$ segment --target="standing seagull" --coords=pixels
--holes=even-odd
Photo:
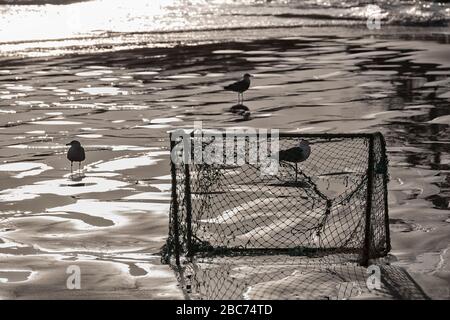
[[[250,86],[250,77],[252,77],[253,76],[247,73],[244,75],[242,80],[236,82],[231,84],[224,87],[225,90],[237,92],[238,94],[238,105],[243,103],[244,98],[243,96],[243,92],[245,92]]]
[[[297,166],[298,163],[307,160],[310,155],[311,151],[311,149],[308,141],[304,140],[300,140],[300,143],[296,146],[285,150],[281,150],[278,154],[278,160],[281,162],[291,162],[295,163],[295,181],[297,182],[298,167]]]
[[[81,168],[81,162],[85,160],[85,153],[84,149],[79,141],[74,140],[69,143],[65,145],[69,146],[71,146],[69,150],[68,149],[67,157],[70,162],[71,160],[71,173],[73,173],[73,162],[79,162],[79,171]]]

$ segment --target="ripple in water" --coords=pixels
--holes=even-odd
[[[73,181],[65,179],[60,179],[40,181],[33,184],[0,191],[0,202],[18,202],[24,200],[28,200],[37,198],[45,194],[50,194],[62,196],[73,196],[83,194],[105,192],[117,190],[128,185],[128,183],[116,180],[111,180],[99,177],[87,177],[83,179],[82,184],[73,182]]]
[[[36,176],[46,171],[53,169],[53,168],[43,163],[29,162],[20,162],[16,163],[12,163],[0,165],[0,172],[21,172],[12,176],[15,178],[22,178],[30,176]]]

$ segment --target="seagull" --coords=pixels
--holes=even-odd
[[[82,147],[80,142],[76,140],[74,140],[69,143],[65,145],[69,146],[71,146],[69,150],[68,149],[67,158],[70,162],[71,160],[71,173],[73,173],[73,162],[79,162],[79,171],[81,168],[81,162],[85,160],[85,152],[83,147]]]
[[[308,159],[311,153],[311,149],[308,141],[304,140],[300,140],[299,144],[296,146],[285,150],[281,150],[278,154],[278,160],[281,162],[288,162],[295,163],[295,180],[297,183],[298,166],[297,168],[298,163],[302,162]]]
[[[253,76],[247,73],[245,73],[242,80],[236,82],[231,84],[224,87],[225,90],[237,92],[238,94],[238,105],[243,103],[243,92],[245,92],[250,86],[250,77],[252,77]]]

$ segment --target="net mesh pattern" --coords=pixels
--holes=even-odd
[[[172,142],[171,149],[181,156],[182,161],[172,162],[172,194],[169,237],[163,254],[166,259],[197,255],[214,255],[278,254],[283,251],[293,255],[321,256],[346,253],[350,259],[364,263],[369,259],[385,256],[390,249],[387,210],[387,162],[384,140],[380,133],[370,134],[283,134],[260,141],[244,137],[230,149],[229,140],[211,134],[189,135]],[[270,154],[271,144],[276,142],[280,150],[287,150],[296,146],[303,140],[308,142],[311,149],[310,155],[305,161],[297,163],[280,160],[276,174],[263,174],[263,162],[254,163],[250,159],[262,151],[268,151],[269,155],[276,158],[277,154]],[[225,162],[215,163],[203,161],[193,163],[184,160],[200,151],[204,154],[208,150],[215,150],[209,155],[227,157]],[[182,139],[189,139],[191,143],[188,147]],[[241,156],[241,163],[236,163],[237,156]]]

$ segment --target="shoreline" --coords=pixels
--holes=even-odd
[[[315,27],[295,26],[265,26],[250,28],[222,28],[205,30],[199,29],[176,31],[160,31],[148,32],[144,31],[128,32],[102,32],[96,35],[85,34],[74,37],[66,37],[47,39],[35,39],[12,41],[0,41],[0,58],[15,57],[49,57],[53,56],[89,54],[115,52],[144,49],[159,48],[173,49],[178,47],[202,45],[226,44],[232,42],[262,41],[271,39],[306,38],[315,36],[322,37],[328,36],[337,38],[362,37],[399,40],[436,41],[446,44],[450,44],[450,27],[426,27],[384,26],[379,30],[371,31],[360,26]],[[263,37],[260,30],[269,31]],[[196,34],[193,40],[192,34]]]

